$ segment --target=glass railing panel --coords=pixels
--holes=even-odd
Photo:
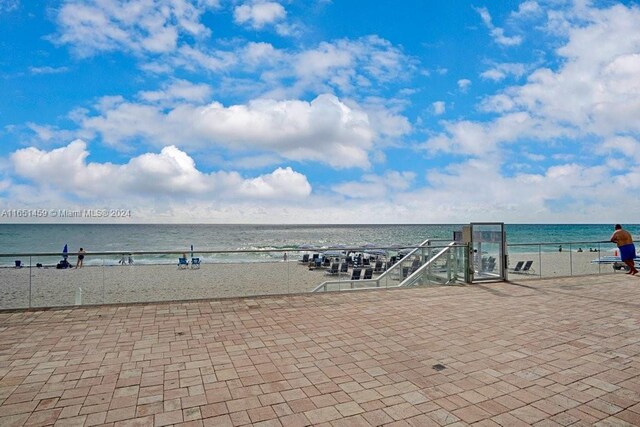
[[[76,268],[77,259],[75,255],[70,254],[65,257],[59,256],[31,256],[31,307],[63,307],[81,305],[83,288],[88,290],[101,284],[95,282],[94,269],[87,271],[83,268]]]
[[[11,309],[26,308],[30,307],[31,279],[30,257],[18,257],[10,256],[8,257],[0,257],[0,309]]]
[[[571,274],[575,276],[578,275],[587,275],[608,273],[613,272],[612,265],[607,265],[596,262],[599,257],[599,245],[595,246],[593,244],[585,243],[573,243],[568,246],[571,256]]]
[[[519,280],[534,279],[544,277],[555,277],[568,275],[570,271],[569,261],[569,257],[567,253],[558,252],[558,245],[525,245],[509,247],[509,254],[508,277],[513,280]],[[550,261],[554,256],[554,262]]]
[[[425,255],[426,265],[420,269],[418,275],[408,279],[406,286],[440,285],[460,281],[464,281],[465,265],[466,247],[432,246],[429,253]]]
[[[382,253],[367,257],[368,261],[355,266],[342,255],[328,257],[327,262],[299,262],[303,254],[290,249],[285,260],[284,250],[270,251],[209,251],[202,253],[155,252],[107,253],[94,252],[86,254],[81,267],[76,269],[77,255],[68,254],[69,268],[61,268],[61,255],[40,255],[31,257],[32,274],[15,269],[15,260],[5,255],[4,293],[2,304],[7,307],[46,307],[167,301],[308,293],[324,283],[323,290],[332,291],[396,287],[441,248],[429,247],[409,254],[410,250],[388,271],[392,256]],[[444,259],[434,264],[435,273],[449,278],[450,272],[444,272],[447,261]],[[353,274],[358,268],[361,274],[357,279]],[[442,282],[438,275],[436,282]],[[369,279],[367,269],[371,269]]]
[[[291,275],[292,288],[297,293],[304,293],[311,292],[317,287],[323,283],[328,282],[339,282],[337,283],[327,283],[327,291],[339,290],[343,282],[351,277],[351,271],[348,267],[345,258],[340,256],[326,257],[324,260],[320,255],[314,259],[312,255],[309,262],[305,263],[300,263],[292,270]],[[347,266],[346,270],[341,269],[343,265]]]
[[[601,242],[573,242],[564,243],[529,245],[509,245],[509,278],[518,280],[534,278],[547,278],[612,273],[614,264],[611,259],[613,254],[607,251],[608,247]],[[526,268],[527,263],[531,263],[530,268]]]
[[[104,304],[111,304],[150,301],[151,297],[155,295],[158,301],[162,301],[163,293],[154,290],[152,284],[157,278],[159,282],[166,279],[163,272],[158,269],[153,269],[152,263],[155,257],[143,255],[138,256],[133,254],[126,253],[115,255],[102,255],[98,258],[102,266],[102,281],[101,296]]]

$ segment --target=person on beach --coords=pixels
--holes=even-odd
[[[635,267],[634,260],[636,256],[635,247],[630,233],[622,228],[621,224],[616,224],[614,233],[611,237],[610,241],[616,244],[620,253],[621,260],[630,268],[628,274],[636,275],[638,271]]]
[[[84,255],[85,253],[84,249],[81,247],[78,252],[78,254],[76,266],[75,268],[82,268],[83,266]]]

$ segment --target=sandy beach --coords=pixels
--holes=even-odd
[[[526,274],[509,273],[509,279],[515,281],[530,278],[561,277],[576,275],[585,275],[609,273],[614,273],[612,264],[600,264],[591,262],[601,256],[613,255],[613,253],[603,252],[575,252],[564,251],[560,252],[528,253],[515,253],[509,255],[509,266],[512,270],[519,261],[533,261],[532,268],[534,270]]]
[[[292,262],[203,264],[200,269],[178,269],[176,265],[90,266],[79,269],[58,270],[54,268],[0,268],[0,309],[39,307],[72,306],[78,304],[104,304],[218,298],[310,292],[317,286],[327,280],[348,279],[349,276],[334,277],[326,275],[324,270],[310,270],[304,265]],[[519,261],[533,260],[532,271],[527,274],[509,273],[509,280],[516,281],[539,278],[589,274],[614,273],[611,264],[598,264],[590,262],[598,257],[598,253],[557,252],[553,253],[510,254],[510,269]]]
[[[0,308],[28,307],[30,293],[32,307],[74,305],[81,291],[81,303],[86,304],[119,303],[237,297],[244,296],[310,292],[317,285],[331,278],[322,270],[311,270],[295,262],[274,262],[270,263],[254,263],[202,264],[199,269],[178,269],[176,265],[89,266],[79,269],[31,268],[0,268]]]

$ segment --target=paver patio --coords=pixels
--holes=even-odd
[[[0,313],[0,425],[123,426],[302,426],[306,425],[351,426],[393,425],[398,426],[640,425],[640,278],[621,274],[598,276],[400,290],[95,307]]]

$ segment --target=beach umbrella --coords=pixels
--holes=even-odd
[[[324,253],[321,254],[326,257],[341,257],[345,256],[345,255],[344,251],[333,249],[322,252]]]
[[[370,248],[372,249],[366,249],[365,252],[370,255],[379,256],[385,256],[387,255],[387,251],[382,249],[374,248]]]
[[[397,254],[402,257],[406,256],[407,255],[415,249],[417,249],[414,247],[404,247],[397,250]]]
[[[312,249],[314,249],[314,246],[310,244],[302,244],[297,246],[298,252],[299,253],[303,255],[306,254],[310,254]]]
[[[63,258],[66,259],[68,256],[68,245],[66,244],[65,243],[62,253]]]

